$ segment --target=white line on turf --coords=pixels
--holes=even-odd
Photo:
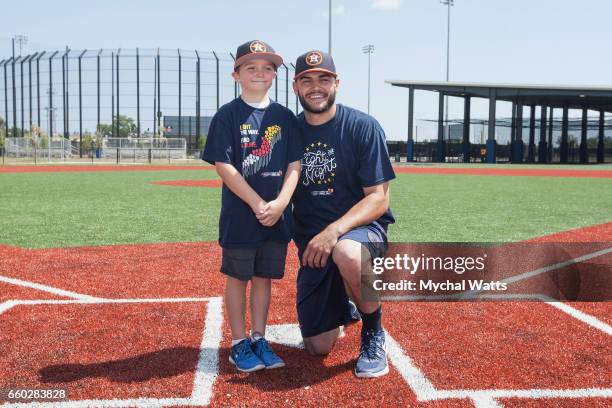
[[[495,399],[489,396],[483,395],[476,395],[478,396],[473,396],[471,399],[474,404],[475,408],[502,408],[502,405],[498,403]]]
[[[8,301],[0,304],[1,307],[8,303],[16,304],[102,304],[125,303],[159,303],[196,302],[208,302],[207,311],[199,358],[197,365],[192,396],[188,398],[154,398],[114,399],[109,400],[101,399],[66,401],[22,403],[10,403],[0,404],[0,407],[15,408],[21,407],[26,408],[67,408],[106,407],[158,407],[181,406],[207,406],[212,398],[213,386],[218,374],[218,361],[219,349],[222,338],[223,310],[221,297],[210,297],[208,298],[179,298],[145,299],[118,299],[59,301],[52,300],[44,301]]]
[[[14,306],[18,305],[17,304],[14,300],[9,300],[2,303],[0,303],[0,314],[4,313],[5,312]]]
[[[34,289],[54,294],[56,295],[68,297],[76,299],[99,299],[99,298],[87,295],[69,291],[53,287],[32,282],[4,276],[0,276],[0,282],[2,282],[15,285]]]
[[[400,346],[391,336],[387,331],[386,334],[386,343],[388,356],[403,378],[415,394],[418,400],[425,401],[435,399],[437,391],[433,385],[418,368],[414,365],[412,361],[403,351]]]
[[[571,265],[577,263],[581,262],[604,255],[612,252],[612,247],[611,247],[587,254],[565,261],[554,264],[517,275],[504,279],[499,282],[504,283],[513,283],[530,278],[535,276]]]
[[[265,336],[268,341],[286,346],[300,349],[304,349],[303,339],[298,324],[282,324],[278,325],[267,325]]]
[[[545,398],[608,398],[612,397],[612,388],[585,388],[581,389],[496,389],[474,390],[437,390],[436,395],[434,399],[489,398],[499,399],[506,398],[542,399]]]
[[[536,269],[531,271],[512,276],[499,281],[501,283],[505,283],[509,284],[531,278],[538,275],[558,269],[604,255],[612,252],[612,247],[611,247],[565,261]],[[459,299],[463,300],[472,299],[476,299],[485,290],[469,290],[461,292],[455,293],[448,295],[402,295],[382,296],[381,299],[385,301],[400,301],[423,300],[429,300],[433,301]],[[530,297],[537,296],[529,294]]]
[[[201,298],[137,298],[129,299],[131,298],[115,299],[91,299],[69,300],[16,300],[17,303],[23,305],[52,305],[81,304],[117,304],[140,303],[174,303],[197,302],[205,302],[215,298],[207,297]]]
[[[192,403],[195,405],[209,405],[213,392],[213,386],[218,374],[219,350],[223,334],[222,328],[223,320],[223,310],[221,297],[216,297],[209,300],[207,306],[207,313],[205,321],[203,337],[201,342],[199,358],[196,369],[192,394]]]
[[[608,335],[612,335],[612,327],[609,325],[593,316],[578,310],[571,306],[567,304],[559,302],[552,300],[554,301],[547,301],[546,303],[551,306],[556,308],[577,319],[607,334]]]

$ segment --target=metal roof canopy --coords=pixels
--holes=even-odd
[[[541,163],[550,163],[553,159],[553,148],[554,108],[562,108],[561,137],[559,152],[560,163],[568,163],[569,147],[569,120],[568,113],[569,109],[582,109],[580,152],[580,163],[588,163],[587,137],[588,129],[588,110],[599,110],[597,153],[597,163],[603,163],[605,156],[605,113],[612,111],[612,87],[525,85],[482,83],[462,83],[458,82],[387,80],[389,85],[408,88],[409,94],[407,160],[413,161],[414,146],[413,133],[414,111],[414,90],[438,91],[438,137],[436,149],[436,161],[445,163],[447,146],[444,137],[444,100],[448,95],[462,98],[464,102],[464,114],[463,123],[471,123],[471,97],[485,98],[489,100],[487,128],[486,155],[486,163],[495,163],[497,159],[496,146],[496,102],[500,100],[512,103],[511,137],[509,158],[511,162],[522,162],[524,149],[522,136],[524,124],[523,115],[523,107],[530,106],[529,125],[529,141],[527,162],[536,162],[535,119],[536,106],[540,106],[540,138],[537,144],[537,160]],[[470,162],[469,126],[463,126],[462,148],[463,162]]]
[[[510,84],[428,81],[394,80],[386,80],[385,82],[393,86],[438,92],[442,92],[446,95],[458,97],[474,97],[489,98],[494,95],[497,100],[520,103],[527,106],[544,105],[557,108],[581,109],[585,108],[593,110],[612,112],[612,87],[596,86],[531,85],[527,84]]]

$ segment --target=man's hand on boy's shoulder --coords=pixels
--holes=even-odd
[[[261,224],[268,227],[275,225],[283,213],[283,212],[286,207],[280,200],[276,199],[269,202],[265,205],[261,214],[256,214],[257,217]]]

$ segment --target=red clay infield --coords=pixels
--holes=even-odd
[[[137,303],[111,304],[21,304],[1,312],[8,299],[59,299],[54,294],[32,289],[30,297],[22,286],[0,285],[0,345],[0,388],[67,388],[71,399],[185,398],[191,396],[204,331],[208,330],[209,303],[181,301],[169,303],[143,302],[140,298],[222,297],[224,280],[218,270],[221,251],[216,243],[170,243],[160,244],[29,250],[0,245],[0,276],[19,279],[82,294],[113,299],[131,299]],[[611,389],[612,342],[607,334],[547,304],[532,302],[480,303],[423,303],[385,302],[384,325],[403,353],[437,390],[535,390]],[[329,357],[311,357],[295,347],[275,344],[274,349],[286,360],[287,368],[247,374],[237,373],[228,361],[231,336],[226,317],[222,318],[220,345],[212,351],[219,354],[219,367],[212,390],[210,406],[380,406],[473,407],[476,401],[461,397],[425,402],[417,400],[417,395],[400,374],[408,363],[391,362],[389,376],[365,381],[356,379],[352,373],[359,348],[359,325],[350,326]],[[268,326],[296,325],[295,286],[298,264],[296,249],[292,244],[288,255],[285,279],[274,282]],[[531,399],[499,398],[496,406],[611,406],[610,398]],[[610,314],[610,302],[588,303],[582,310],[600,318]],[[596,233],[597,227],[588,227],[586,237]],[[609,225],[604,223],[600,231],[608,231]]]

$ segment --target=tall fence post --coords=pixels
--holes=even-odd
[[[53,136],[53,120],[54,116],[53,101],[53,93],[52,70],[52,61],[55,56],[60,52],[56,50],[49,58],[49,108],[48,112],[49,120],[49,147],[51,144],[51,139]]]
[[[219,59],[214,51],[212,51],[216,61],[216,110],[218,111],[220,104],[220,98],[219,77]]]
[[[79,56],[78,61],[78,66],[79,88],[79,134],[80,138],[79,147],[79,157],[82,158],[83,154],[82,150],[83,140],[82,117],[82,60],[83,55],[88,51],[84,50]]]
[[[197,50],[195,50],[196,55],[197,59],[196,66],[196,133],[196,148],[199,149],[200,143],[199,144],[200,134],[200,76],[200,58],[199,54]]]

